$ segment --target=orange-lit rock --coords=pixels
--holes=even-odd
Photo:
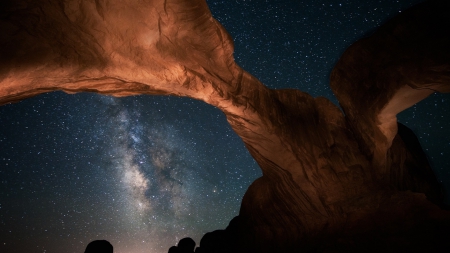
[[[62,90],[70,93],[88,91],[117,96],[140,94],[185,96],[204,101],[221,109],[262,169],[263,175],[250,186],[243,199],[238,221],[233,225],[235,240],[241,249],[277,252],[290,249],[325,250],[361,250],[367,245],[381,244],[373,250],[400,249],[419,250],[417,236],[425,240],[425,247],[443,246],[442,236],[449,236],[450,214],[428,200],[440,205],[442,198],[440,188],[417,142],[406,127],[397,127],[396,114],[436,91],[445,92],[450,91],[450,30],[448,4],[435,2],[427,3],[403,13],[385,25],[369,38],[357,42],[346,51],[332,72],[331,85],[345,113],[325,98],[316,98],[297,90],[270,90],[234,63],[232,40],[225,30],[212,16],[205,2],[201,0],[105,1],[4,1],[0,9],[0,105],[20,100],[45,92]]]

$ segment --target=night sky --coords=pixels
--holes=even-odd
[[[240,139],[227,124],[224,113],[209,105],[188,98],[148,96],[117,98],[87,93],[71,95],[55,91],[0,108],[0,252],[43,252],[68,253],[83,252],[89,242],[96,239],[107,239],[113,244],[116,253],[163,253],[185,236],[192,237],[198,244],[203,233],[225,228],[230,220],[238,214],[241,199],[247,188],[261,173]],[[235,61],[271,89],[296,88],[316,96],[324,96],[337,103],[329,87],[329,75],[333,66],[345,49],[358,39],[369,34],[387,19],[419,1],[366,0],[342,1],[329,0],[293,1],[218,1],[208,0],[214,17],[222,23],[235,40]],[[449,95],[436,94],[399,115],[399,121],[411,128],[418,136],[440,181],[450,190],[450,124]]]

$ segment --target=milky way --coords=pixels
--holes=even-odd
[[[99,96],[102,107],[106,107],[105,124],[102,128],[107,131],[106,136],[113,136],[108,151],[102,156],[102,166],[110,170],[117,184],[118,198],[123,204],[123,216],[126,220],[127,228],[134,238],[124,239],[130,247],[130,239],[136,245],[148,242],[147,247],[164,251],[170,243],[174,244],[180,239],[186,236],[191,236],[200,238],[201,234],[211,230],[208,220],[215,219],[225,227],[231,215],[224,215],[230,204],[237,210],[242,195],[246,187],[242,186],[234,186],[239,180],[241,173],[233,173],[222,165],[211,163],[210,158],[203,155],[206,147],[203,142],[200,146],[193,139],[189,140],[191,129],[195,128],[196,122],[190,123],[183,119],[166,120],[166,112],[161,112],[156,110],[146,111],[147,106],[140,105],[138,100],[128,100],[103,97]],[[227,146],[219,148],[220,156],[230,152],[225,150],[234,147],[224,142]],[[255,164],[249,164],[254,168],[249,171],[256,177],[259,173]],[[240,194],[235,194],[235,187],[241,189]],[[224,196],[226,192],[232,193],[228,196]],[[199,113],[207,113],[211,111],[203,111]],[[177,112],[184,112],[181,108]],[[245,182],[250,183],[251,178]],[[185,129],[180,129],[181,124]],[[233,215],[238,215],[234,210]],[[228,220],[223,217],[228,216]]]
[[[32,98],[15,105],[8,105],[1,108],[2,122],[10,122],[4,127],[0,138],[3,152],[0,157],[2,164],[1,204],[0,208],[1,222],[8,230],[1,231],[3,236],[5,252],[13,252],[16,246],[24,252],[36,249],[40,252],[74,252],[79,252],[92,240],[102,238],[110,240],[114,245],[117,252],[164,252],[181,238],[191,236],[198,241],[204,233],[220,228],[224,228],[238,212],[241,199],[247,187],[261,173],[245,149],[241,141],[230,129],[223,114],[218,110],[201,102],[184,98],[158,97],[145,97],[115,98],[98,95],[53,93]],[[32,240],[34,244],[22,244],[26,240]]]
[[[225,228],[230,220],[238,213],[241,200],[247,188],[261,173],[241,141],[230,128],[223,114],[217,108],[186,98],[141,96],[122,98],[115,98],[93,94],[66,95],[61,92],[55,92],[28,99],[19,103],[0,107],[0,252],[65,252],[69,253],[82,252],[89,242],[96,239],[107,239],[114,245],[116,253],[163,253],[183,237],[190,236],[198,243],[203,233]],[[213,16],[221,22],[235,40],[235,58],[239,65],[254,75],[270,88],[296,88],[316,96],[324,96],[337,103],[329,88],[329,73],[342,52],[356,40],[367,34],[398,12],[419,1],[410,0],[350,1],[216,1],[208,0]],[[399,119],[417,133],[441,181],[449,188],[450,184],[450,136],[448,132],[450,112],[447,105],[450,98],[448,94],[434,96],[400,115]]]

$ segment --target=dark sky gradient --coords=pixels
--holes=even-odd
[[[246,189],[261,173],[239,138],[229,127],[223,114],[217,109],[201,102],[185,98],[143,96],[116,98],[92,94],[67,95],[61,92],[55,92],[28,99],[19,103],[0,107],[0,252],[54,252],[81,253],[89,242],[96,239],[107,239],[114,245],[116,253],[164,253],[181,238],[189,236],[198,242],[204,233],[226,227],[231,218],[238,214],[241,199]],[[226,28],[235,40],[235,60],[245,69],[271,88],[296,88],[316,96],[324,96],[337,103],[329,87],[329,73],[342,52],[356,40],[368,34],[390,17],[419,1],[368,0],[364,1],[216,1],[208,0],[212,13]],[[435,95],[400,114],[399,120],[414,130],[422,143],[440,180],[449,188],[450,181],[449,95]]]

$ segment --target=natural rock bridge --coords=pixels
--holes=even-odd
[[[278,252],[294,250],[324,251],[329,250],[345,251],[372,250],[376,252],[393,250],[412,251],[440,249],[450,235],[450,213],[439,208],[443,200],[442,191],[413,133],[407,128],[397,123],[395,115],[435,92],[450,92],[450,6],[444,1],[429,1],[412,8],[387,23],[370,37],[358,41],[345,52],[331,73],[331,86],[340,103],[342,110],[324,98],[315,98],[298,90],[270,90],[234,62],[232,38],[212,16],[204,0],[101,1],[51,0],[47,1],[3,1],[0,10],[0,104],[15,102],[41,93],[60,90],[70,93],[93,92],[116,96],[127,96],[136,94],[185,96],[204,101],[222,110],[234,130],[243,140],[248,149],[261,168],[263,175],[250,186],[243,199],[239,216],[228,229],[236,245],[229,246],[233,252]]]

